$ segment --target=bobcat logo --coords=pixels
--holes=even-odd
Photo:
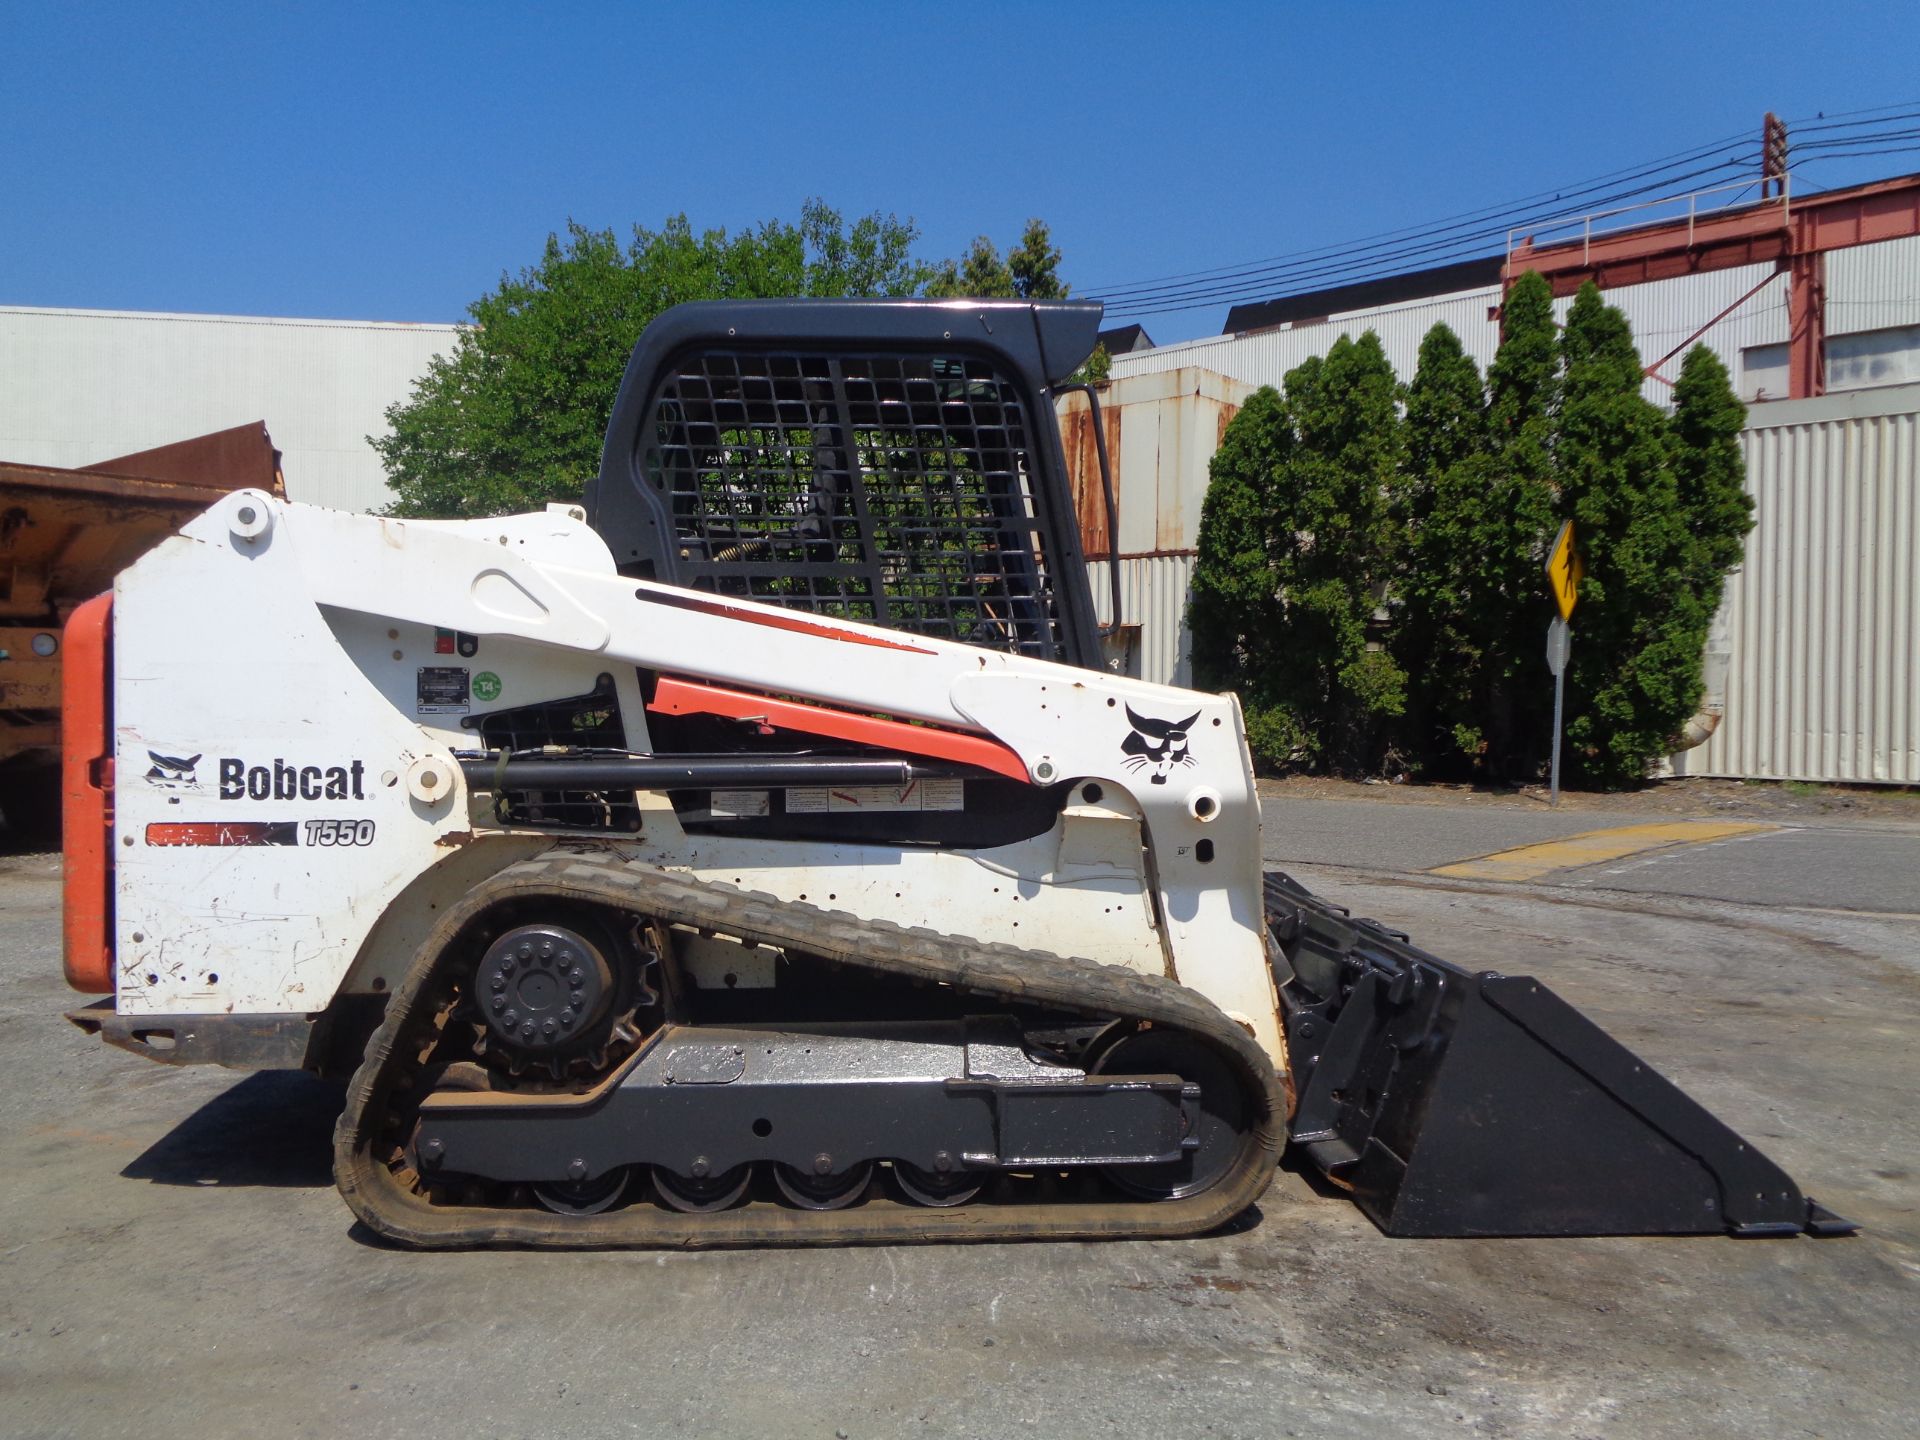
[[[202,754],[183,758],[164,755],[149,749],[148,753],[152,764],[144,777],[151,786],[172,789],[199,789],[195,768]]]
[[[1193,766],[1197,763],[1189,752],[1188,729],[1199,719],[1200,711],[1176,722],[1142,716],[1127,706],[1126,713],[1132,729],[1121,747],[1126,758],[1122,763],[1133,771],[1152,767],[1151,784],[1164,785],[1170,772],[1175,765]]]

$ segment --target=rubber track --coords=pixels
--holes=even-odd
[[[884,923],[629,863],[613,852],[557,851],[508,867],[471,891],[434,927],[393,997],[353,1079],[335,1133],[335,1178],[356,1217],[381,1236],[414,1248],[515,1246],[563,1248],[824,1245],[1049,1239],[1172,1238],[1204,1233],[1230,1220],[1260,1197],[1272,1179],[1282,1134],[1282,1109],[1272,1062],[1244,1032],[1201,995],[1170,980],[1109,965]],[[760,1202],[714,1214],[688,1215],[644,1203],[590,1217],[557,1216],[543,1211],[432,1204],[396,1178],[374,1151],[391,1080],[407,1063],[397,1044],[453,955],[450,942],[483,911],[503,901],[537,897],[589,902],[805,951],[852,967],[945,984],[995,999],[1154,1022],[1199,1035],[1222,1051],[1245,1077],[1255,1120],[1238,1168],[1202,1194],[1177,1200],[983,1204],[941,1209],[872,1197],[844,1210],[815,1213]]]

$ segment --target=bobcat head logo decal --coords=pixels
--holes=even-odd
[[[174,789],[199,788],[195,766],[202,754],[185,757],[167,756],[149,748],[148,752],[152,765],[143,778],[150,784],[159,788]]]
[[[1135,771],[1151,767],[1151,784],[1164,785],[1174,765],[1192,766],[1197,763],[1189,752],[1188,730],[1199,718],[1200,711],[1180,720],[1171,721],[1142,716],[1128,706],[1125,712],[1132,728],[1122,745],[1125,767]]]

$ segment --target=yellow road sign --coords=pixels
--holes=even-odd
[[[1561,619],[1569,621],[1577,600],[1578,586],[1584,575],[1584,564],[1574,547],[1574,522],[1570,519],[1564,522],[1550,551],[1545,569]]]

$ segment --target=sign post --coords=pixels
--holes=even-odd
[[[1560,787],[1560,758],[1563,715],[1564,673],[1570,651],[1570,628],[1566,620],[1556,617],[1550,621],[1547,637],[1547,662],[1554,677],[1553,733],[1551,759],[1550,804],[1557,807]]]
[[[1545,568],[1559,614],[1549,624],[1546,649],[1547,662],[1554,679],[1554,705],[1550,781],[1550,805],[1557,807],[1560,789],[1560,759],[1563,718],[1564,677],[1571,646],[1570,617],[1576,603],[1579,583],[1584,575],[1584,565],[1574,546],[1574,522],[1570,519],[1563,524],[1550,551]]]

